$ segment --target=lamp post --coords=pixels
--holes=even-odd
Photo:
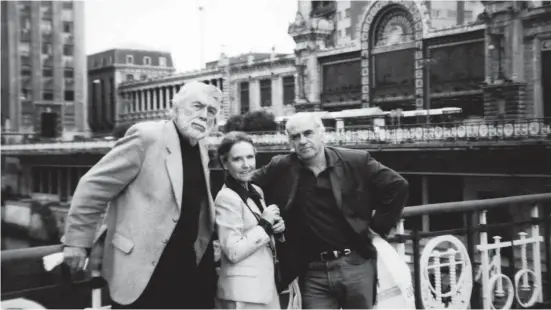
[[[198,9],[200,17],[200,30],[199,28],[200,34],[200,69],[203,69],[205,66],[204,56],[205,50],[205,18],[204,7],[203,5],[199,5]]]
[[[435,64],[438,62],[434,59],[430,58],[430,51],[428,57],[428,58],[423,59],[422,62],[423,66],[425,69],[426,83],[425,81],[426,87],[426,109],[427,111],[426,116],[426,120],[427,124],[430,124],[430,120],[431,98],[430,79],[431,69],[430,71],[431,64]]]

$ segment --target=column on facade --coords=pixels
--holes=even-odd
[[[167,103],[167,108],[171,108],[173,104],[173,99],[175,95],[175,91],[176,89],[174,85],[170,85],[168,89],[169,89],[169,99]]]
[[[160,96],[163,98],[161,108],[162,110],[166,110],[166,109],[168,105],[169,97],[168,90],[168,86],[165,86],[161,88],[162,95]]]
[[[543,69],[541,61],[542,59],[542,53],[541,49],[542,45],[542,42],[539,37],[535,36],[533,40],[532,47],[533,53],[530,65],[532,66],[533,94],[533,100],[534,108],[533,117],[538,118],[544,118],[544,111],[542,81],[542,69]]]
[[[294,101],[295,103],[299,101],[300,99],[301,92],[301,88],[299,78],[299,74],[300,73],[296,72],[294,74],[294,84],[295,96]]]
[[[130,91],[128,94],[128,98],[127,109],[128,113],[134,112],[134,91]]]
[[[233,93],[233,97],[229,98],[230,112],[231,116],[232,115],[240,114],[241,108],[241,94],[239,86],[241,81],[232,81],[228,87],[231,88],[231,92]]]
[[[310,91],[308,95],[309,97],[309,101],[313,103],[320,103],[320,77],[318,65],[318,61],[317,57],[315,53],[311,53],[308,57],[308,69],[307,67],[309,80],[307,86]]]
[[[250,80],[249,81],[249,109],[250,111],[254,111],[260,109],[261,106],[260,101],[261,100],[260,93],[260,87],[259,80],[257,79],[252,79]]]
[[[511,79],[516,82],[524,82],[524,48],[523,39],[524,41],[522,20],[518,18],[515,18],[512,23],[511,46],[512,50],[511,65],[512,66]]]
[[[283,90],[282,79],[281,75],[274,75],[273,77],[272,75],[271,86],[271,90],[272,88],[271,94],[271,98],[273,110],[273,113],[277,116],[279,116],[283,114]]]
[[[135,91],[133,91],[132,94],[132,112],[136,112],[138,108],[139,103],[138,100],[138,93]]]
[[[159,104],[160,96],[158,96],[159,88],[154,88],[152,89],[153,97],[153,110],[156,111],[159,109]]]
[[[219,78],[218,81],[219,88],[223,91],[224,89],[223,84],[224,80],[223,78]]]
[[[138,90],[139,97],[140,97],[138,101],[140,104],[140,108],[139,106],[138,111],[142,112],[145,108],[145,97],[144,99],[145,94],[143,90]]]
[[[151,111],[152,109],[152,93],[151,89],[147,89],[145,90],[146,96],[146,111]]]
[[[167,108],[171,108],[172,106],[173,99],[175,94],[175,89],[174,85],[169,85],[168,88],[168,95]]]
[[[485,38],[485,81],[488,85],[493,79],[493,55],[492,51],[489,47],[493,44],[492,40],[493,41],[491,36],[488,31],[486,31]]]

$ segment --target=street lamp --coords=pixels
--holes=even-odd
[[[426,81],[426,111],[427,109],[426,120],[427,124],[430,124],[430,115],[431,103],[430,76],[430,72],[431,74],[430,68],[432,64],[436,64],[438,61],[434,59],[430,58],[430,53],[428,58],[422,59],[422,64],[425,69]]]

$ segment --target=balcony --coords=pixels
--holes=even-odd
[[[392,244],[398,255],[410,268],[413,295],[417,309],[490,309],[549,308],[551,304],[551,237],[551,193],[480,200],[464,201],[408,207],[403,211],[402,217],[387,241]],[[25,298],[46,308],[95,308],[106,307],[110,302],[104,292],[104,282],[97,268],[99,253],[93,251],[89,270],[71,279],[64,267],[57,267],[48,273],[43,270],[42,257],[62,250],[61,244],[27,249],[2,251],[1,260],[3,268],[3,285],[1,298],[4,306],[11,308],[22,308],[15,299]],[[423,230],[416,224],[422,216],[428,216],[435,221],[444,217],[452,216],[461,219],[462,224],[434,230]],[[509,214],[512,205],[515,209],[515,216],[506,221],[498,221],[494,214]],[[378,291],[378,300],[383,304],[386,291]]]

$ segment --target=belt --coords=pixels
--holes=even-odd
[[[349,255],[352,251],[351,249],[344,249],[340,250],[333,250],[321,252],[319,255],[319,260],[323,262],[334,260],[341,258],[341,257]]]

